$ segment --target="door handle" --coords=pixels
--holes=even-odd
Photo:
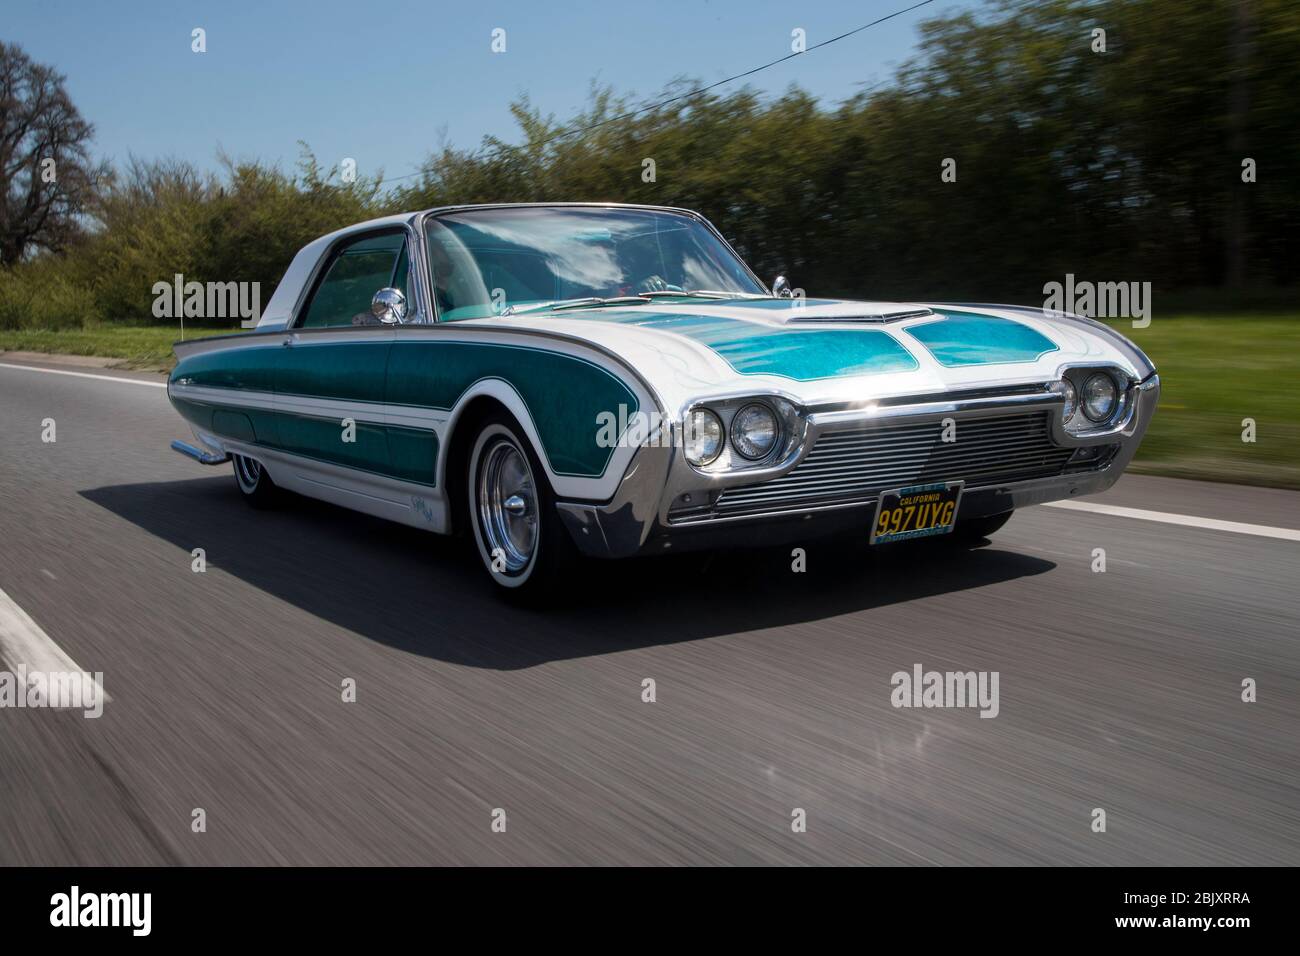
[[[282,342],[282,347],[292,347],[297,341],[297,336],[293,334],[289,334]]]

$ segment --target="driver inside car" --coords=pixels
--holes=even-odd
[[[440,242],[434,241],[429,243],[429,254],[433,275],[433,289],[439,315],[448,312],[456,308],[456,302],[451,290],[451,282],[456,270],[455,262]]]

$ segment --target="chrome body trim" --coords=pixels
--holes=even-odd
[[[643,445],[634,456],[612,500],[604,504],[557,501],[557,510],[580,551],[593,557],[619,557],[637,553],[644,546],[653,527],[657,524],[668,473],[674,457],[680,457],[680,449],[674,445]]]

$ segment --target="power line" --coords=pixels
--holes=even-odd
[[[656,102],[589,125],[562,130],[530,146],[542,147],[556,140],[589,132],[604,126],[659,109],[674,102],[695,97],[729,83],[749,77],[787,61],[830,45],[934,2],[934,0],[922,0],[914,4],[856,28],[808,47],[803,51],[793,52],[741,73],[736,74],[690,91],[672,96]],[[422,169],[412,173],[383,180],[378,185],[424,175],[427,170]],[[501,146],[492,152],[475,158],[482,160],[490,159],[509,150],[521,148],[513,146]]]

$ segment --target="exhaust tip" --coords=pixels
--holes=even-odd
[[[218,465],[230,460],[229,454],[219,454],[211,452],[206,452],[188,443],[178,440],[173,440],[170,445],[171,449],[195,460],[204,465]]]

